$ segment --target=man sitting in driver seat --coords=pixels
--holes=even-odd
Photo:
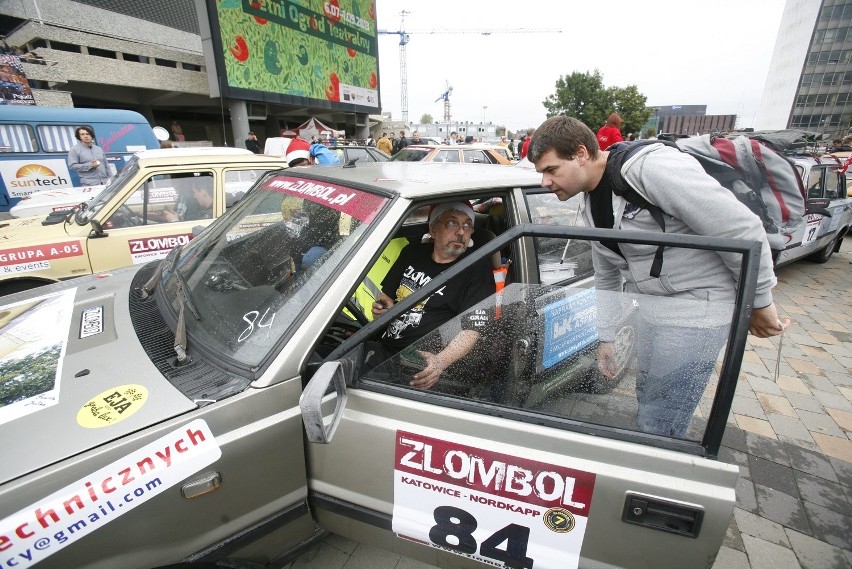
[[[468,202],[449,202],[434,206],[430,212],[429,229],[433,243],[413,243],[406,246],[382,282],[382,293],[372,307],[372,314],[377,318],[396,303],[403,300],[424,286],[439,274],[464,258],[472,244],[471,237],[474,231],[474,212]],[[491,295],[495,290],[490,261],[486,258],[475,264],[418,304],[399,316],[388,326],[379,343],[367,357],[368,367],[389,358]],[[476,310],[461,320],[462,330],[442,349],[436,353],[418,350],[425,367],[411,377],[410,386],[429,390],[437,382],[443,371],[468,353],[476,343],[489,319],[485,310]]]

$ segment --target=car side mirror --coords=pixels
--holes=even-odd
[[[99,221],[93,219],[89,222],[92,228],[92,232],[90,236],[96,238],[104,237],[108,235]]]
[[[831,211],[827,209],[830,204],[830,200],[827,198],[812,198],[807,200],[807,213],[816,213],[831,217]]]
[[[299,401],[303,422],[308,440],[313,443],[324,444],[329,444],[340,422],[346,404],[347,396],[344,368],[340,361],[326,362],[319,368],[303,391]],[[330,406],[334,401],[334,411],[328,420],[324,417],[323,405]],[[333,384],[334,392],[328,393]]]

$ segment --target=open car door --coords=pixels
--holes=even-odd
[[[728,416],[746,339],[761,244],[740,241],[542,225],[519,225],[505,232],[353,335],[328,357],[302,393],[301,407],[308,438],[309,503],[320,525],[333,532],[443,567],[503,566],[529,569],[584,566],[650,568],[710,566],[722,542],[733,511],[738,468],[715,460]],[[489,317],[489,325],[470,354],[449,368],[430,391],[409,387],[410,376],[419,369],[415,352],[446,344],[462,326],[458,317],[394,357],[368,370],[364,364],[364,341],[480,258],[529,236],[600,240],[729,251],[742,261],[736,304],[594,290],[592,281],[567,286],[514,283],[472,309]],[[700,396],[682,434],[653,434],[639,421],[637,358],[658,316],[679,313],[702,314],[695,327],[721,326],[721,339],[706,382],[689,390]],[[618,368],[615,376],[601,376],[596,359],[604,328],[614,329]]]

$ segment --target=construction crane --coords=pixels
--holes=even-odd
[[[390,34],[399,36],[400,73],[401,87],[401,110],[403,122],[408,123],[408,88],[406,54],[406,47],[410,39],[409,34],[476,34],[487,36],[494,34],[543,33],[562,33],[561,29],[531,29],[525,28],[492,30],[488,29],[441,29],[405,31],[404,22],[405,18],[410,12],[403,10],[400,14],[401,20],[399,30],[377,30],[377,34]],[[445,116],[449,111],[448,97],[445,101]]]
[[[450,103],[449,98],[453,91],[453,87],[449,85],[447,80],[445,91],[434,101],[437,102],[443,99],[444,103],[444,122],[449,123],[451,120]]]

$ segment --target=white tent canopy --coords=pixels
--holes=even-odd
[[[344,131],[337,131],[326,125],[317,119],[312,117],[297,127],[287,130],[282,133],[283,136],[293,137],[297,136],[309,140],[311,136],[316,136],[322,138],[326,138],[330,136],[340,136]]]

